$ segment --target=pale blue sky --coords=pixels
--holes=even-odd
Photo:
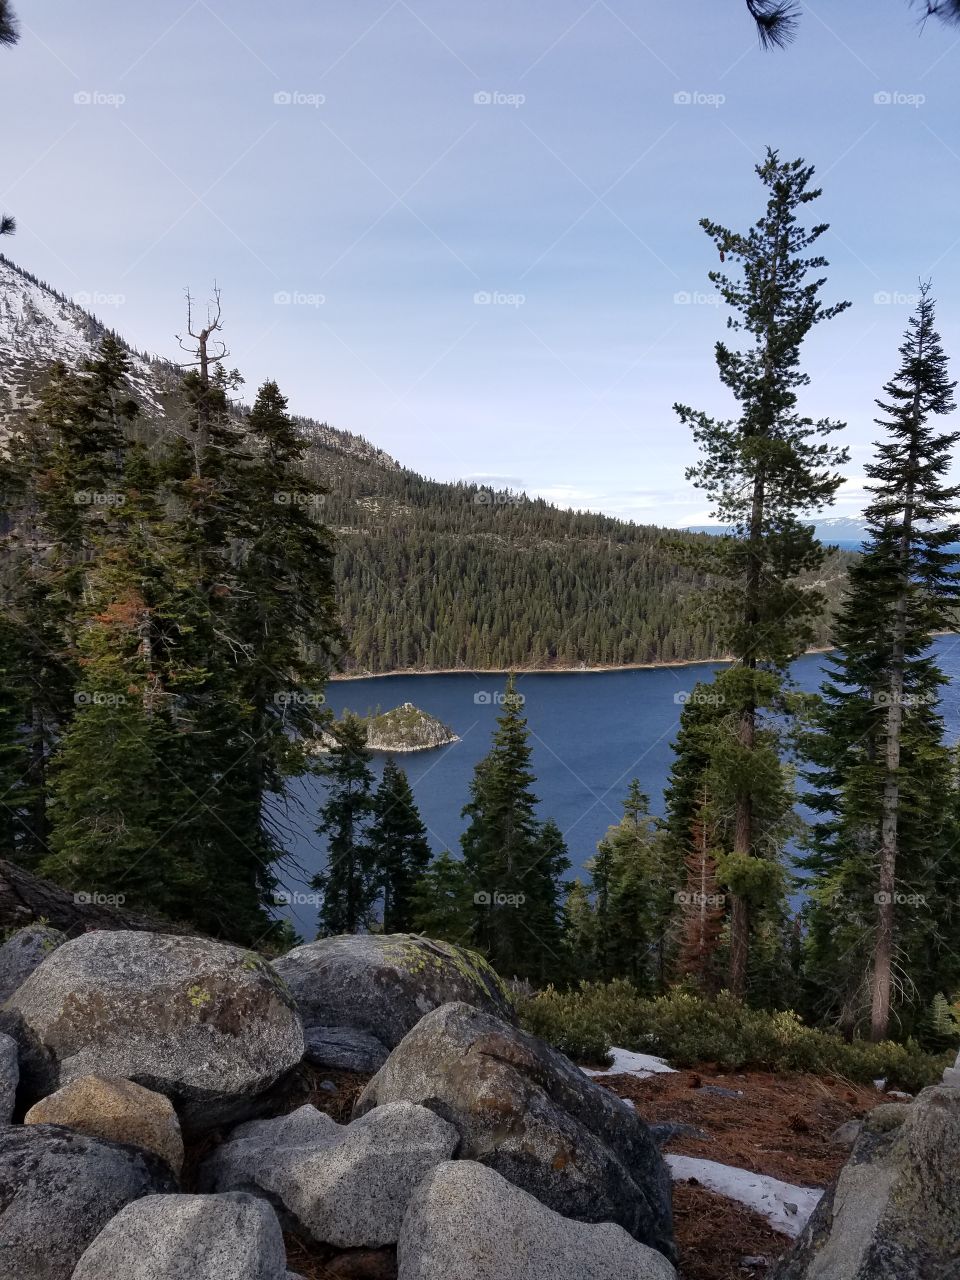
[[[705,275],[716,259],[696,220],[704,214],[738,227],[755,220],[762,200],[752,167],[767,143],[816,164],[825,192],[820,213],[833,227],[821,243],[832,264],[827,299],[847,297],[856,305],[810,340],[808,411],[849,420],[850,482],[838,513],[859,510],[861,471],[872,435],[872,399],[891,372],[917,277],[933,275],[944,338],[960,359],[960,31],[931,23],[922,34],[905,0],[806,4],[798,42],[786,52],[761,54],[742,0],[562,0],[464,5],[445,0],[354,0],[336,5],[298,0],[168,0],[164,5],[20,0],[21,45],[0,55],[0,101],[5,129],[0,204],[18,217],[19,233],[3,250],[66,293],[92,296],[92,308],[139,346],[174,356],[185,285],[203,298],[215,277],[223,289],[227,335],[249,389],[275,376],[295,409],[365,435],[415,469],[440,479],[494,477],[561,502],[673,525],[706,519],[705,505],[682,477],[694,450],[670,409],[676,398],[716,412],[726,409],[711,354],[724,322]]]

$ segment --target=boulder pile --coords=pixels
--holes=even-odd
[[[512,1280],[674,1279],[669,1179],[655,1142],[637,1114],[544,1043],[518,1029],[508,993],[482,958],[452,945],[406,935],[337,937],[297,948],[272,965],[254,953],[210,940],[142,931],[96,930],[70,940],[53,930],[30,926],[0,948],[0,1254],[5,1274],[28,1280],[300,1280],[288,1266],[284,1232],[321,1252],[329,1274],[390,1280],[478,1280],[509,1275]],[[303,1099],[302,1083],[315,1068],[378,1072],[358,1100],[352,1120],[342,1125]]]

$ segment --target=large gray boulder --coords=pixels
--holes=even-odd
[[[404,1100],[428,1107],[455,1126],[462,1138],[457,1157],[483,1162],[563,1216],[586,1222],[617,1222],[638,1240],[673,1257],[670,1176],[654,1140],[639,1115],[544,1042],[464,1003],[446,1005],[425,1016],[400,1044],[357,1101],[355,1115],[364,1115],[376,1106]]]
[[[203,1165],[200,1174],[200,1188],[220,1192],[243,1189],[267,1197],[295,1229],[322,1243],[344,1248],[374,1248],[395,1243],[408,1202],[420,1181],[436,1164],[452,1155],[459,1139],[456,1130],[428,1109],[403,1102],[381,1107],[346,1127],[309,1105],[278,1119],[251,1122],[237,1128]]]
[[[304,1051],[303,1028],[290,996],[269,965],[253,953],[206,939],[129,931],[97,931],[68,942],[53,951],[6,1003],[0,1016],[4,1028],[20,1042],[22,1087],[30,1102],[83,1075],[125,1078],[171,1097],[187,1128],[204,1129],[254,1115],[256,1098],[299,1063]]]
[[[15,1280],[69,1280],[80,1257],[101,1229],[130,1202],[146,1195],[175,1191],[175,1183],[164,1161],[142,1150],[77,1134],[58,1126],[0,1127],[0,1275]]]
[[[14,1111],[19,1078],[18,1045],[12,1038],[0,1033],[0,1126],[10,1123]]]
[[[286,1254],[280,1225],[272,1208],[263,1199],[241,1194],[212,1196],[179,1195],[149,1196],[127,1206],[106,1225],[80,1259],[72,1280],[239,1280],[286,1280]]]
[[[311,1028],[354,1028],[365,1032],[392,1050],[426,1013],[448,1002],[460,1001],[472,1004],[509,1022],[515,1021],[512,1005],[500,979],[481,956],[464,948],[414,935],[396,934],[392,935],[344,935],[323,939],[294,949],[276,961],[274,966],[289,988],[299,1008],[310,1038]]]
[[[0,1003],[6,1001],[52,951],[67,941],[67,936],[59,930],[46,925],[34,924],[19,929],[0,946]]]
[[[441,1163],[421,1184],[404,1219],[398,1246],[399,1280],[577,1280],[675,1280],[675,1269],[660,1253],[635,1241],[623,1228],[611,1223],[587,1224],[558,1215],[490,1169],[471,1160]]]
[[[850,1157],[833,1186],[825,1194],[791,1252],[775,1274],[779,1280],[955,1280],[960,1274],[960,1090],[936,1085],[921,1092],[910,1106],[884,1104],[867,1114]]]

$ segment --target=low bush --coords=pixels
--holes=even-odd
[[[655,999],[644,998],[630,983],[620,980],[607,983],[584,983],[574,990],[560,991],[550,987],[520,1001],[519,1009],[524,1026],[574,1059],[589,1064],[609,1063],[609,1048],[614,1046],[661,1055],[677,1068],[712,1062],[725,1071],[744,1069],[811,1072],[865,1082],[880,1078],[912,1092],[937,1081],[953,1055],[932,1055],[914,1043],[845,1041],[837,1034],[807,1026],[791,1011],[770,1012],[753,1009],[724,991],[712,999],[682,985]]]

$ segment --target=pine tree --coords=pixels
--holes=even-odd
[[[461,945],[473,945],[474,908],[473,889],[464,863],[446,851],[432,860],[414,886],[411,898],[412,929],[429,937],[448,941]]]
[[[327,865],[324,871],[315,876],[312,885],[324,894],[320,912],[320,936],[357,932],[370,925],[378,888],[374,850],[371,846],[369,829],[374,809],[372,793],[373,775],[369,767],[372,756],[366,747],[366,727],[358,717],[348,714],[329,731],[334,741],[326,758],[316,766],[316,774],[327,783],[327,798],[320,810],[317,831],[327,841]]]
[[[770,779],[771,753],[757,751],[761,709],[782,710],[781,686],[786,666],[810,644],[812,621],[823,606],[818,590],[802,588],[798,578],[822,565],[824,553],[805,517],[831,503],[841,480],[836,468],[847,456],[827,441],[840,424],[803,417],[797,411],[798,391],[810,381],[799,367],[801,343],[814,326],[839,314],[847,304],[824,307],[819,298],[823,277],[809,277],[827,265],[825,258],[807,255],[827,227],[819,224],[808,231],[798,223],[798,214],[821,193],[809,185],[814,171],[800,160],[783,162],[770,150],[757,172],[768,192],[766,211],[749,233],[738,234],[704,218],[701,224],[716,246],[722,262],[729,258],[741,267],[738,279],[714,270],[709,276],[735,314],[728,326],[748,339],[742,351],[718,341],[715,351],[720,377],[740,407],[737,419],[722,422],[682,405],[675,406],[682,422],[690,426],[704,457],[686,473],[712,500],[714,517],[733,532],[696,553],[698,565],[722,583],[713,596],[721,640],[739,666],[722,677],[725,711],[737,721],[736,739],[722,742],[727,758],[723,773],[734,788],[733,845],[725,880],[731,891],[729,985],[735,994],[744,994],[748,975],[751,895],[758,882],[770,882],[752,863],[778,855],[763,844],[754,812],[780,784]]]
[[[899,952],[901,1004],[909,1003],[910,970],[918,955],[945,944],[933,926],[935,910],[918,940],[919,913],[898,908],[898,897],[937,901],[951,898],[957,861],[953,853],[953,762],[943,742],[943,723],[935,705],[945,678],[930,655],[932,634],[953,625],[960,592],[960,556],[950,548],[960,537],[960,489],[944,482],[960,432],[939,431],[932,420],[954,411],[953,390],[928,288],[924,286],[900,351],[901,365],[877,402],[883,416],[875,421],[887,432],[866,470],[872,499],[866,511],[868,537],[861,560],[851,570],[849,592],[835,627],[838,648],[808,752],[814,764],[814,806],[822,817],[814,829],[814,851],[806,865],[815,874],[808,974],[832,975],[830,986],[841,1023],[851,1032],[869,1002],[871,1037],[883,1040],[889,1029]]]
[[[597,914],[587,886],[578,877],[570,885],[564,906],[564,943],[568,958],[566,968],[575,980],[594,980],[600,976],[597,954],[598,948],[598,929]]]
[[[379,889],[382,894],[383,910],[382,926],[385,933],[407,932],[413,928],[413,909],[412,898],[415,886],[427,870],[431,855],[426,830],[418,811],[406,773],[391,757],[386,761],[381,781],[373,801],[374,820],[369,831]]]
[[[52,821],[49,852],[39,869],[66,887],[115,895],[131,908],[210,926],[215,913],[209,905],[229,895],[229,887],[218,884],[203,866],[177,858],[178,843],[169,833],[195,799],[180,780],[176,689],[182,688],[185,675],[174,656],[176,620],[181,598],[167,566],[166,524],[157,470],[141,446],[132,446],[127,453],[123,474],[92,551],[75,620],[79,674],[75,714],[59,740],[51,768]],[[235,918],[219,921],[219,932],[235,937],[243,936],[243,923]]]
[[[621,822],[609,829],[598,847],[598,855],[593,864],[594,876],[600,871],[601,879],[594,882],[598,890],[598,901],[605,899],[602,910],[598,909],[598,923],[609,935],[603,950],[604,977],[626,977],[644,990],[653,991],[660,985],[666,948],[666,933],[672,911],[673,887],[663,862],[664,844],[658,837],[648,810],[649,802],[635,778],[630,785]]]
[[[2,541],[6,566],[3,612],[13,632],[19,667],[13,678],[22,698],[23,723],[27,726],[25,791],[28,801],[17,857],[33,866],[50,852],[49,777],[50,758],[75,711],[74,695],[78,684],[78,635],[84,610],[83,597],[87,576],[118,496],[125,430],[137,415],[137,406],[128,389],[126,352],[109,334],[96,357],[74,372],[55,362],[29,421],[10,440],[5,486],[11,499],[10,526]]]
[[[512,675],[508,680],[491,752],[476,766],[464,815],[469,821],[461,840],[466,873],[475,893],[474,941],[499,971],[510,976],[529,977],[543,970],[545,950],[559,958],[561,947],[560,891],[559,876],[568,864],[562,838],[555,826],[541,827],[536,818],[527,724],[521,713],[522,703]]]
[[[716,957],[720,942],[724,915],[723,896],[719,888],[716,859],[711,851],[711,829],[705,816],[708,800],[704,786],[700,814],[693,822],[691,845],[685,857],[686,880],[681,898],[681,935],[675,970],[680,977],[694,976],[708,989],[714,986],[716,974]]]

